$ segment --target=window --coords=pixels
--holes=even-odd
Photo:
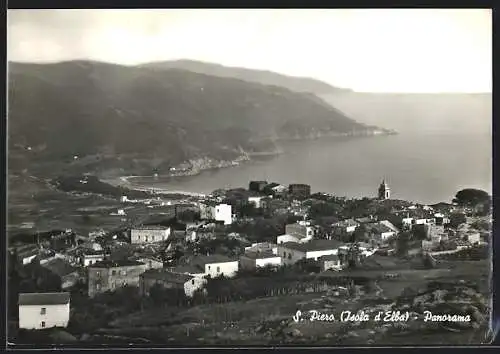
[[[145,239],[146,242],[148,242],[148,236],[146,236]]]
[[[42,307],[44,308],[41,308],[41,312],[40,313],[41,315],[45,315],[46,313],[46,308]]]
[[[210,264],[208,267],[208,270],[212,269],[211,268]]]
[[[286,252],[283,252],[283,257],[286,257]]]
[[[288,255],[288,259],[291,260],[292,256],[290,252]]]
[[[193,285],[195,284],[195,280],[193,279],[191,282],[192,286]]]
[[[114,270],[112,270],[111,273],[111,275],[114,275],[112,276],[116,275],[116,271]]]
[[[41,327],[44,328],[45,328],[46,324],[45,321],[42,321],[41,323]]]
[[[100,278],[101,276],[101,275],[100,271],[97,271],[96,273],[96,277]]]
[[[149,267],[152,268],[152,261],[149,261]]]
[[[152,240],[154,243],[155,238],[156,237],[152,236]]]
[[[217,269],[217,273],[221,272],[220,271],[220,267],[218,265]]]

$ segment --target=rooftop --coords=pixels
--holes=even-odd
[[[200,268],[202,267],[198,265],[181,265],[171,268],[170,267],[170,271],[176,273],[180,273],[199,274],[204,273],[204,269]]]
[[[326,256],[322,256],[317,259],[320,261],[336,261],[340,258],[336,255],[324,255]]]
[[[22,306],[25,305],[57,305],[68,304],[70,301],[70,293],[66,292],[57,292],[55,293],[20,293],[19,295],[18,304]]]
[[[132,230],[166,230],[170,228],[171,227],[166,226],[156,225],[145,225],[141,226],[132,228]]]
[[[391,228],[384,224],[380,223],[377,223],[370,226],[370,228],[371,230],[379,233],[394,232]]]
[[[77,271],[77,268],[74,267],[64,260],[59,258],[55,258],[41,265],[43,267],[55,274],[62,277],[68,275]]]
[[[144,265],[144,263],[136,261],[130,260],[103,260],[103,261],[95,263],[96,264],[89,265],[89,268],[113,268],[120,267],[133,266],[137,266]]]
[[[347,220],[342,220],[338,222],[333,224],[333,226],[344,227],[357,226],[360,224],[353,219],[345,219]]]
[[[170,271],[163,269],[151,269],[142,274],[141,277],[149,279],[155,279],[173,283],[178,283],[183,284],[189,280],[193,279],[193,276],[187,274],[183,274]]]
[[[264,250],[259,252],[257,251],[250,251],[244,254],[246,255],[243,256],[253,259],[261,259],[268,258],[279,257],[273,253],[272,250]]]
[[[218,263],[231,262],[237,261],[236,259],[232,259],[224,255],[216,254],[212,254],[214,255],[204,256],[198,256],[194,258],[193,257],[192,264],[195,265],[200,265],[204,266],[206,264]]]
[[[293,249],[304,252],[318,251],[336,249],[342,245],[343,243],[339,241],[335,240],[313,240],[307,243],[302,243],[288,242],[283,244],[283,246],[288,248]]]

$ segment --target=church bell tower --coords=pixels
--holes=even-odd
[[[378,198],[382,200],[385,200],[390,199],[390,189],[388,185],[384,179],[380,185],[378,191]]]

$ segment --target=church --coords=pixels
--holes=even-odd
[[[385,200],[390,199],[390,189],[388,185],[384,179],[380,185],[378,191],[378,198],[381,200]]]

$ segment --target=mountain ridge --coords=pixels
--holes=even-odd
[[[322,94],[352,91],[349,89],[336,87],[317,79],[307,77],[293,76],[282,74],[268,70],[252,69],[233,66],[227,66],[215,63],[206,62],[187,59],[180,59],[178,60],[150,62],[137,65],[141,67],[159,70],[180,69],[207,75],[230,78],[236,78],[245,81],[281,87],[297,92],[308,92],[316,94]]]
[[[30,154],[36,154],[38,160],[61,160],[70,161],[75,157],[96,156],[96,165],[114,164],[140,172],[152,169],[165,169],[188,160],[210,157],[221,160],[232,160],[241,156],[242,152],[257,153],[277,149],[276,142],[282,139],[312,138],[327,135],[369,134],[385,130],[357,122],[313,94],[296,92],[277,86],[269,86],[232,78],[224,78],[177,69],[161,70],[93,61],[78,60],[47,64],[9,63],[9,158],[30,148]],[[143,167],[137,171],[133,166],[138,160]],[[124,158],[120,163],[116,156]]]

